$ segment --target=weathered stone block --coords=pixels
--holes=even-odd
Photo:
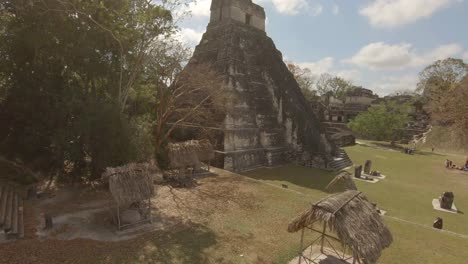
[[[361,178],[362,170],[362,165],[355,168],[355,170],[354,177],[357,178]]]
[[[371,160],[367,160],[365,164],[364,171],[364,173],[370,175],[371,172],[372,162]]]
[[[453,209],[452,208],[452,207],[454,200],[454,196],[453,192],[444,192],[440,198],[439,199],[441,208],[449,210]]]

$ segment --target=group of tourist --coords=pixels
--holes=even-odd
[[[415,151],[414,148],[405,148],[404,151],[405,154],[413,155]]]
[[[445,167],[449,169],[453,169],[465,171],[468,171],[468,157],[464,165],[460,167],[459,167],[453,163],[453,161],[446,159],[445,163]]]

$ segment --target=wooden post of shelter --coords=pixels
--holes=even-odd
[[[132,163],[121,167],[113,168],[107,168],[102,177],[104,179],[109,181],[109,189],[112,195],[113,201],[109,205],[113,216],[116,211],[116,217],[113,217],[115,223],[115,221],[120,232],[123,228],[145,223],[152,223],[151,214],[151,198],[154,194],[154,188],[152,178],[152,172],[159,169],[154,164],[144,163],[138,164]],[[123,223],[121,217],[121,207],[128,206],[136,203],[142,206],[146,206],[146,210],[142,211],[140,206],[138,211],[140,215],[144,215],[144,219],[130,223]],[[116,204],[116,209],[111,205]],[[149,213],[145,213],[147,209]]]
[[[303,251],[303,242],[305,229],[302,229],[300,244],[299,255],[299,259],[298,264],[302,264],[301,263]]]
[[[324,251],[323,251],[325,239],[326,231],[327,224],[328,223],[324,222],[323,231],[322,230],[321,246],[321,253],[324,254]]]
[[[378,213],[373,209],[372,205],[360,191],[350,190],[342,193],[330,195],[317,202],[310,208],[294,219],[288,226],[288,232],[293,232],[302,231],[301,240],[301,247],[303,243],[304,229],[307,228],[322,235],[311,243],[310,247],[319,243],[318,240],[321,240],[321,254],[326,255],[324,245],[326,240],[330,245],[334,255],[343,261],[347,261],[353,258],[353,263],[376,263],[381,254],[382,250],[390,245],[393,241],[393,237]],[[342,254],[337,251],[329,239],[340,241],[344,247]],[[323,223],[323,230],[316,230],[311,226],[318,221]],[[335,230],[337,237],[326,234],[326,229],[328,225],[331,230]],[[298,255],[303,258],[308,263],[314,263],[317,258],[313,259],[306,258],[302,252]],[[355,238],[364,236],[369,237],[369,241],[363,241]],[[346,256],[346,246],[352,251],[352,256]]]

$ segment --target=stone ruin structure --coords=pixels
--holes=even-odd
[[[454,196],[453,192],[444,192],[440,198],[439,197],[440,207],[444,209],[451,210],[454,200]]]
[[[362,165],[361,165],[355,168],[355,170],[354,177],[357,178],[361,178],[362,170]]]
[[[365,174],[370,175],[371,175],[371,174],[372,161],[371,160],[367,160],[365,164],[364,171]]]
[[[439,229],[443,229],[443,219],[439,217],[437,217],[433,224],[433,228]]]
[[[330,142],[322,130],[319,121],[301,92],[299,86],[285,64],[281,52],[277,50],[272,40],[265,32],[265,10],[250,0],[213,0],[211,6],[211,16],[209,25],[185,70],[190,71],[191,65],[202,64],[212,65],[223,75],[225,88],[232,98],[226,106],[227,114],[219,126],[224,131],[215,145],[217,152],[215,165],[232,171],[240,171],[265,166],[274,166],[287,162],[295,162],[301,165],[324,168],[329,167],[334,155],[339,152],[335,145]]]

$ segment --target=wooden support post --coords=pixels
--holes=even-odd
[[[45,213],[47,214],[44,214],[45,225],[44,229],[46,230],[54,228],[53,227],[53,222],[52,218],[49,214]]]
[[[327,223],[325,222],[324,221],[324,225],[322,233],[321,246],[321,253],[324,254],[324,245],[326,230]]]
[[[360,258],[358,254],[356,254],[356,256],[358,264],[362,264],[360,260]]]
[[[299,254],[299,259],[298,264],[301,264],[302,256],[303,245],[304,233],[305,231],[303,227],[301,235],[300,249]]]
[[[150,224],[154,223],[152,222],[152,218],[151,203],[151,198],[150,196],[148,203],[149,201],[148,208],[149,212],[148,212],[150,223]]]
[[[118,229],[120,232],[121,228],[120,215],[120,211],[118,203],[117,205],[117,215]]]

